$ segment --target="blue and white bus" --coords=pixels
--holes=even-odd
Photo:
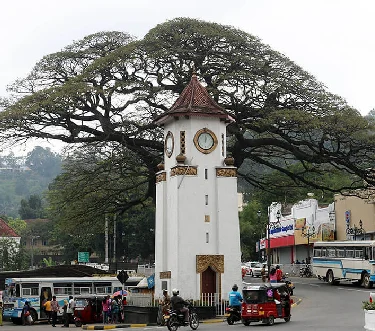
[[[343,241],[321,242],[315,242],[314,247],[312,264],[313,268],[313,273],[320,279],[324,280],[333,285],[343,281],[355,282],[367,288],[372,288],[375,278],[375,256],[374,251],[375,245],[375,241],[364,240],[358,241]]]
[[[30,312],[34,321],[46,319],[47,317],[43,309],[43,303],[48,299],[55,295],[61,309],[57,316],[62,316],[62,308],[66,299],[71,295],[74,297],[80,295],[111,295],[115,292],[123,289],[123,286],[117,278],[112,276],[96,277],[59,277],[37,278],[7,278],[5,281],[5,288],[3,292],[3,319],[10,319],[17,324],[21,324],[22,309],[26,301],[30,302],[31,310]]]

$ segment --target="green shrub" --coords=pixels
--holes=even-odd
[[[365,310],[375,310],[375,302],[365,301],[363,301],[362,304],[362,308]]]

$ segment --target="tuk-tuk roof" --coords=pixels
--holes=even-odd
[[[277,288],[286,287],[286,284],[284,283],[245,283],[243,286],[243,291],[250,290],[267,290],[271,288]]]

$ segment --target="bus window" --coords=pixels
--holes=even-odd
[[[355,251],[355,258],[362,258],[363,256],[363,252],[362,248],[356,248]]]
[[[339,257],[344,258],[345,256],[345,249],[343,248],[339,249],[337,249],[337,257]]]
[[[103,282],[99,283],[95,282],[94,284],[95,292],[99,294],[112,294],[112,284],[108,282]]]
[[[333,247],[328,247],[327,249],[328,257],[336,257],[336,249]]]
[[[366,260],[373,259],[371,258],[371,254],[372,250],[371,247],[365,247],[364,250],[364,259]]]
[[[68,283],[64,282],[62,283],[53,283],[53,291],[55,295],[67,295],[65,296],[71,295],[73,294],[72,287],[72,283]]]
[[[314,257],[321,257],[321,249],[319,248],[314,248],[314,253],[313,251]]]
[[[74,295],[87,294],[91,294],[92,292],[92,284],[91,282],[89,283],[74,283]]]
[[[23,283],[22,286],[22,296],[33,296],[31,295],[38,296],[39,294],[39,284],[35,283]]]
[[[354,247],[347,247],[346,252],[346,257],[349,258],[354,258]]]
[[[327,252],[326,248],[322,247],[324,248],[321,248],[321,255],[322,257],[326,257],[327,256]]]

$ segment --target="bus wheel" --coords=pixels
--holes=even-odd
[[[370,281],[370,275],[367,273],[365,273],[363,277],[363,286],[367,289],[369,289],[373,287],[373,283],[374,282]]]
[[[328,283],[331,285],[335,284],[334,283],[334,276],[332,270],[328,270],[326,278]]]

